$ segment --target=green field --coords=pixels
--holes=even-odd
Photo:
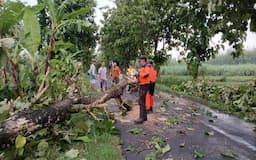
[[[240,86],[245,85],[249,83],[253,83],[256,79],[256,76],[201,76],[197,79],[200,81],[201,80],[205,80],[217,85],[226,86],[231,86],[229,87],[236,86]],[[180,85],[182,82],[191,81],[193,80],[191,76],[187,75],[162,75],[158,78],[158,82],[163,84],[170,85]]]
[[[199,101],[208,105],[209,106],[227,113],[229,113],[251,121],[256,121],[256,68],[256,64],[248,64],[226,65],[219,65],[203,64],[200,70],[199,77],[195,82],[193,79],[188,73],[185,64],[173,63],[167,66],[162,66],[160,70],[160,75],[157,81],[157,88],[164,91],[170,92],[174,92],[191,98]]]
[[[228,65],[218,65],[204,64],[200,67],[199,72],[199,74],[202,76],[256,76],[256,64],[248,64]],[[162,66],[160,72],[163,75],[189,75],[185,64],[181,64],[176,63],[166,66]]]

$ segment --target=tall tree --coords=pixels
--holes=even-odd
[[[147,53],[160,62],[164,62],[166,55],[165,51],[176,47],[180,47],[184,48],[186,55],[185,61],[192,76],[196,79],[201,62],[206,61],[215,56],[223,45],[210,46],[211,38],[218,34],[222,34],[222,42],[228,41],[235,50],[232,54],[235,58],[242,54],[244,41],[246,36],[246,31],[249,26],[247,21],[251,20],[251,29],[255,31],[255,0],[244,1],[240,0],[236,1],[228,0],[174,0],[170,1],[166,0],[161,1],[155,0],[133,0],[131,1],[117,0],[117,8],[112,10],[106,15],[104,28],[102,30],[102,45],[103,52],[108,56],[110,52],[114,52],[114,55],[120,57],[126,57],[126,60],[134,59],[138,55]],[[158,50],[160,40],[163,44],[162,50]],[[129,58],[129,53],[133,52],[132,58]]]

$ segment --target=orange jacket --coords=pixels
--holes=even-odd
[[[114,69],[114,73],[113,77],[119,77],[121,73],[120,69],[117,65]]]
[[[150,82],[156,82],[157,75],[157,71],[153,68],[155,67],[150,66],[152,67],[149,67],[150,74],[149,75]]]
[[[145,65],[146,66],[141,67],[139,74],[139,83],[140,85],[149,84],[150,83],[149,74],[150,76],[150,71],[149,67]]]

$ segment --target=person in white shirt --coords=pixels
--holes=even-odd
[[[94,85],[95,85],[97,81],[96,80],[96,68],[95,63],[96,65],[96,60],[94,59],[93,58],[92,63],[90,66],[90,70],[89,68],[88,72],[90,83],[90,89],[94,89]]]
[[[107,69],[105,65],[105,62],[102,62],[101,66],[98,71],[99,78],[101,91],[105,90],[103,89],[107,90]]]

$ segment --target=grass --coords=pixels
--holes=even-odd
[[[168,66],[162,66],[160,76],[157,81],[156,86],[159,90],[174,93],[178,95],[182,95],[188,98],[198,102],[206,105],[210,107],[221,111],[225,113],[231,114],[249,121],[256,122],[256,118],[255,111],[251,108],[254,108],[255,100],[252,96],[256,94],[255,90],[256,76],[256,64],[248,64],[226,65],[217,65],[203,64],[200,70],[198,80],[195,86],[190,84],[193,84],[187,81],[193,81],[192,77],[188,73],[185,64],[178,64],[173,63]],[[255,88],[249,90],[248,86],[252,86],[249,88]],[[243,92],[245,88],[248,92]],[[204,79],[206,82],[201,83]],[[209,85],[202,85],[207,84]]]
[[[207,75],[216,76],[256,76],[256,64],[248,64],[230,65],[218,65],[204,64],[199,68],[200,75],[202,75],[209,76]],[[180,64],[176,63],[166,66],[162,66],[160,71],[162,75],[189,75],[185,64]]]
[[[210,82],[219,86],[225,86],[234,87],[244,85],[248,83],[254,83],[252,82],[256,80],[256,77],[254,76],[206,76],[202,77],[202,76],[197,79],[201,80],[205,80],[210,81]],[[187,75],[162,75],[158,78],[157,82],[160,84],[164,84],[168,86],[175,85],[179,85],[184,82],[193,80],[191,76]]]
[[[95,137],[94,141],[92,143],[88,143],[86,146],[86,151],[87,153],[85,157],[86,160],[93,160],[97,159],[102,160],[123,160],[120,146],[120,142],[119,137],[108,134],[103,134],[103,135]]]

